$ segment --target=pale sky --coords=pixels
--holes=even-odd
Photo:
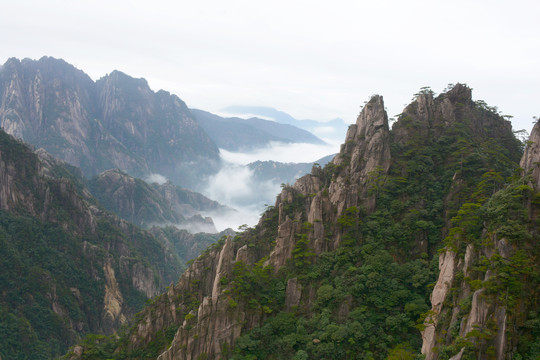
[[[95,80],[116,69],[135,77],[145,77],[153,90],[165,89],[177,95],[191,107],[217,112],[229,105],[256,105],[274,107],[299,119],[328,120],[339,117],[353,123],[363,102],[375,93],[383,95],[390,116],[397,115],[421,87],[430,86],[438,94],[450,83],[463,82],[473,88],[473,96],[499,108],[503,114],[513,115],[514,129],[531,129],[533,116],[540,116],[540,3],[536,0],[463,0],[443,1],[429,0],[356,1],[350,0],[304,1],[286,0],[258,1],[230,0],[213,1],[39,0],[0,0],[0,60],[2,64],[10,57],[38,59],[44,55],[61,58],[87,73]]]

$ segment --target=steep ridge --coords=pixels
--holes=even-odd
[[[154,300],[153,304],[138,315],[134,325],[119,336],[100,343],[87,342],[69,354],[68,358],[86,358],[83,354],[94,349],[107,349],[110,358],[155,358],[162,359],[232,358],[236,359],[269,358],[385,358],[389,355],[410,356],[420,352],[422,339],[418,330],[429,309],[429,284],[435,282],[437,253],[452,226],[451,220],[470,198],[478,195],[476,187],[487,173],[496,173],[502,178],[512,175],[521,155],[521,145],[512,134],[510,123],[482,103],[472,101],[470,88],[458,84],[447,92],[436,97],[428,90],[423,90],[401,115],[390,131],[382,96],[373,96],[363,108],[355,125],[350,126],[340,152],[325,168],[314,166],[311,173],[301,178],[292,186],[284,186],[273,207],[267,209],[257,226],[234,237],[223,238],[195,260],[176,285]],[[482,191],[495,191],[502,183],[491,184]]]
[[[43,148],[56,157],[82,169],[86,176],[91,177],[111,168],[118,168],[130,174],[141,178],[153,173],[164,175],[176,184],[190,185],[197,184],[201,176],[207,175],[216,169],[220,161],[217,147],[198,124],[183,101],[165,91],[153,92],[144,79],[135,79],[116,70],[95,82],[81,71],[61,60],[43,56],[39,61],[10,59],[0,69],[0,126],[7,132],[39,148]],[[190,166],[195,162],[199,166]]]
[[[86,333],[113,333],[138,311],[149,297],[155,296],[180,273],[181,267],[177,257],[167,253],[163,245],[151,235],[104,211],[77,179],[77,174],[41,150],[36,154],[25,144],[0,131],[0,270],[0,326],[2,333],[0,337],[0,356],[6,359],[17,358],[47,359],[59,356]]]
[[[178,227],[188,229],[193,233],[202,232],[217,233],[212,218],[200,214],[207,212],[234,212],[234,210],[209,199],[201,194],[176,186],[170,182],[162,184],[153,183],[149,184],[142,180],[130,176],[116,169],[103,172],[90,180],[88,186],[93,195],[107,209],[117,214],[122,218],[137,225],[145,227],[156,225],[174,225]]]
[[[432,308],[425,321],[422,352],[429,359],[480,359],[537,358],[540,354],[540,327],[537,300],[540,293],[540,255],[538,227],[539,195],[540,127],[538,123],[534,127],[520,163],[523,173],[515,176],[510,183],[487,200],[483,198],[464,204],[452,222],[454,226],[445,242],[446,246],[439,259],[440,273],[432,295]],[[488,187],[500,180],[492,173],[481,185]]]

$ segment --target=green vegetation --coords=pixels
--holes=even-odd
[[[514,357],[520,359],[536,358],[540,353],[538,338],[538,324],[536,310],[524,314],[523,309],[536,309],[540,287],[540,240],[537,233],[537,221],[531,215],[539,211],[537,200],[539,196],[530,186],[530,176],[516,177],[502,189],[494,194],[481,205],[477,203],[465,203],[452,220],[454,226],[446,240],[446,247],[463,254],[466,245],[472,245],[474,249],[484,249],[467,278],[458,277],[456,281],[464,281],[474,291],[482,291],[482,300],[491,305],[505,309],[508,325],[518,329],[519,345]],[[465,338],[459,336],[456,328],[446,339],[446,345],[439,347],[439,358],[448,359],[465,346],[465,358],[475,359],[484,354],[494,355],[494,347],[484,345],[494,339],[497,333],[497,325],[495,321],[488,321],[484,327],[477,327],[466,334]],[[448,302],[450,308],[458,306],[461,315],[470,310],[470,297],[464,299],[456,291]],[[451,327],[450,320],[443,316],[443,327]]]
[[[411,343],[414,348],[420,347],[420,339],[416,329],[417,321],[421,314],[429,309],[426,288],[428,284],[434,281],[436,274],[436,264],[421,259],[401,265],[397,264],[381,244],[374,240],[360,246],[346,247],[319,256],[317,263],[297,271],[288,272],[289,277],[299,277],[303,287],[314,286],[317,295],[313,303],[303,304],[292,313],[281,312],[267,320],[263,326],[248,332],[237,340],[234,359],[264,359],[293,358],[299,354],[307,354],[308,358],[320,359],[347,358],[383,358],[389,350],[405,342]]]
[[[439,105],[453,95],[452,119],[424,118],[415,102],[434,95],[430,88],[422,88],[418,99],[402,113],[390,132],[391,162],[388,173],[379,166],[367,175],[365,184],[351,184],[350,167],[352,149],[367,139],[357,138],[345,145],[341,165],[313,166],[312,174],[318,187],[312,194],[304,194],[296,186],[282,185],[284,198],[278,207],[268,207],[256,228],[246,228],[231,241],[223,238],[209,246],[193,264],[193,272],[180,280],[183,285],[148,302],[147,307],[135,316],[134,325],[122,329],[112,336],[88,335],[82,342],[84,359],[154,359],[170,345],[176,331],[181,328],[195,342],[200,336],[193,331],[200,326],[198,309],[209,289],[219,284],[224,307],[219,315],[241,316],[242,332],[232,345],[221,344],[222,357],[239,360],[258,359],[418,359],[422,340],[419,331],[425,327],[424,320],[431,310],[430,294],[437,277],[439,251],[454,251],[461,262],[466,251],[475,250],[471,268],[457,272],[439,319],[437,352],[440,359],[448,359],[463,349],[463,359],[490,358],[495,354],[493,341],[499,329],[493,318],[463,334],[460,325],[473,307],[474,296],[504,312],[517,359],[535,358],[540,354],[540,315],[537,310],[540,281],[540,242],[537,234],[540,197],[530,185],[530,177],[515,173],[523,147],[493,109],[480,102],[475,103],[458,92],[433,99]],[[99,308],[80,308],[71,281],[86,284],[97,300],[104,299],[101,288],[90,283],[96,277],[82,278],[96,270],[90,266],[56,275],[60,270],[73,265],[54,260],[26,263],[27,258],[54,259],[55,241],[70,235],[59,226],[49,226],[31,218],[11,218],[5,214],[0,240],[6,243],[0,255],[10,260],[11,272],[0,278],[10,289],[12,279],[23,274],[27,285],[38,289],[45,300],[17,289],[3,293],[0,315],[0,334],[16,334],[7,338],[5,347],[22,346],[19,337],[36,348],[46,346],[49,355],[56,355],[74,335],[67,323],[52,310],[46,294],[67,292],[62,307],[75,319]],[[117,244],[129,238],[133,257],[152,265],[158,273],[166,272],[154,250],[161,245],[153,238],[131,227],[127,234],[103,219],[97,222],[96,236],[85,238],[91,245]],[[356,190],[347,195],[346,205],[330,203],[331,183],[339,177],[342,186]],[[278,271],[267,263],[277,242],[291,256]],[[179,235],[170,228],[161,232],[175,249],[183,246]],[[209,270],[215,270],[217,253],[228,254],[232,247],[235,258],[220,257],[221,269],[217,281]],[[321,199],[321,219],[307,219],[311,203]],[[39,244],[21,252],[29,238],[52,244],[44,251]],[[287,291],[287,284],[296,284],[301,300],[296,304]],[[143,338],[136,330],[141,322],[157,331]],[[81,251],[79,246],[57,244],[64,253]],[[130,293],[129,280],[119,279],[123,293]],[[110,255],[121,255],[122,246],[111,246]],[[56,212],[65,217],[64,224],[70,221],[69,210]],[[131,303],[136,308],[144,298],[133,296]],[[288,238],[277,239],[279,225]],[[167,311],[174,311],[176,316],[168,317]],[[17,247],[9,246],[17,241],[21,242]]]
[[[51,359],[66,353],[68,348],[88,332],[100,333],[114,331],[117,325],[103,321],[106,275],[103,267],[110,265],[123,300],[122,313],[128,317],[144,306],[147,296],[136,288],[132,278],[141,272],[152,274],[149,280],[158,287],[177,278],[180,268],[176,258],[167,255],[162,244],[151,235],[129,224],[123,224],[116,218],[104,212],[93,212],[88,208],[96,203],[84,188],[84,181],[74,169],[55,162],[46,165],[47,177],[39,173],[40,164],[37,156],[25,145],[0,131],[0,160],[8,175],[2,186],[13,187],[9,198],[3,200],[0,218],[0,358],[5,359]]]
[[[58,226],[43,223],[31,217],[14,216],[2,211],[0,217],[0,285],[2,292],[0,299],[1,312],[0,319],[0,353],[3,358],[39,358],[48,359],[62,354],[77,337],[79,332],[97,331],[99,327],[100,310],[103,304],[104,290],[103,285],[92,277],[90,259],[83,256],[79,241]],[[61,309],[65,314],[54,312],[54,308]]]
[[[406,132],[405,141],[394,142],[391,150],[393,163],[387,176],[380,168],[369,174],[367,184],[368,195],[377,198],[377,209],[368,215],[361,207],[354,206],[344,210],[335,223],[342,235],[342,246],[335,251],[321,254],[313,264],[307,240],[310,223],[304,223],[305,233],[298,234],[291,264],[283,271],[288,279],[297,277],[304,288],[316,293],[316,298],[304,302],[291,313],[280,312],[266,320],[262,326],[247,332],[237,340],[233,359],[266,359],[295,358],[325,359],[356,358],[361,359],[414,358],[421,346],[420,330],[426,312],[430,309],[429,296],[437,275],[438,253],[445,239],[465,238],[477,242],[482,232],[482,217],[478,213],[483,204],[504,185],[504,180],[512,175],[521,155],[521,145],[506,128],[485,128],[479,132],[465,116],[486,120],[498,116],[472,104],[470,110],[458,107],[464,113],[444,128],[427,128],[419,123],[414,113],[404,113],[393,130],[398,134]],[[323,169],[314,166],[313,174],[321,177],[325,185],[344,171],[344,167],[330,164]],[[303,202],[294,201],[282,207],[292,216],[303,208]],[[328,230],[334,228],[331,224],[325,224]],[[515,233],[516,238],[522,238],[522,233]],[[452,218],[453,229],[447,227]]]

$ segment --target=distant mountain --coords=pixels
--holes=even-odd
[[[309,131],[316,134],[321,132],[322,128],[326,128],[330,127],[334,130],[329,133],[327,129],[325,132],[329,137],[341,140],[347,130],[349,125],[342,118],[337,118],[327,122],[320,122],[312,120],[299,120],[286,113],[270,107],[254,106],[244,106],[236,105],[227,107],[222,111],[239,116],[243,115],[252,116],[258,116],[272,119],[279,123],[292,125],[299,128]]]
[[[43,56],[39,61],[10,59],[0,68],[0,126],[7,132],[37,147],[42,147],[54,156],[82,169],[86,176],[91,177],[111,168],[118,168],[134,176],[143,177],[152,173],[161,174],[177,184],[188,186],[199,183],[201,177],[212,173],[218,168],[220,160],[218,148],[199,125],[182,100],[166,91],[152,92],[145,79],[135,79],[119,71],[114,71],[95,82],[83,72],[62,60]]]
[[[192,114],[194,115],[200,124],[219,147],[230,151],[245,150],[261,147],[272,141],[276,141],[288,143],[300,143],[325,144],[322,140],[307,131],[292,125],[262,119],[253,117],[248,119],[243,119],[234,117],[226,118],[204,111],[195,109],[191,109]]]
[[[201,212],[215,212],[224,211],[228,212],[233,210],[193,191],[179,187],[169,182],[162,184],[153,183],[149,184],[144,181],[130,176],[116,169],[103,172],[89,181],[89,189],[99,202],[110,211],[114,212],[122,218],[140,226],[147,227],[154,225],[171,225],[188,230],[193,233],[203,232],[216,233],[217,231],[211,218],[201,215]]]
[[[253,176],[256,181],[268,181],[268,180],[280,183],[291,184],[304,175],[310,173],[314,164],[319,164],[320,166],[324,166],[331,161],[335,154],[333,154],[318,160],[312,163],[285,163],[273,161],[259,161],[253,162],[247,165],[253,172]]]

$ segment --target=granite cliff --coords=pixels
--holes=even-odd
[[[201,177],[214,172],[219,165],[219,155],[217,147],[198,124],[183,101],[165,91],[153,92],[144,79],[135,79],[119,71],[114,71],[95,82],[83,72],[61,60],[45,57],[37,61],[11,58],[0,69],[0,126],[8,133],[50,153],[54,156],[82,169],[88,178],[112,168],[117,168],[141,179],[153,173],[161,174],[175,183],[190,186],[198,183]]]
[[[446,358],[457,359],[486,359],[536,358],[539,354],[538,336],[539,332],[537,300],[540,289],[539,275],[540,253],[538,246],[538,197],[540,174],[538,166],[540,159],[540,126],[535,124],[521,161],[521,173],[500,191],[494,192],[489,187],[502,180],[492,173],[479,184],[492,192],[488,200],[476,197],[471,202],[464,204],[453,221],[453,226],[446,240],[444,249],[439,258],[439,276],[431,296],[432,308],[424,322],[422,352],[428,360]]]
[[[454,244],[465,232],[455,228],[465,227],[481,248],[482,217],[475,211],[487,205],[494,226],[508,226],[499,208],[504,192],[528,191],[514,183],[523,179],[515,174],[522,152],[522,145],[513,135],[510,123],[481,101],[473,101],[470,87],[458,84],[436,97],[430,89],[423,89],[390,129],[382,97],[374,96],[366,103],[355,124],[350,127],[340,153],[324,168],[317,166],[291,186],[284,186],[275,203],[262,216],[258,225],[234,237],[224,237],[195,260],[176,284],[154,300],[153,304],[138,315],[133,326],[116,337],[100,343],[87,343],[74,349],[66,358],[86,358],[84,354],[97,348],[108,349],[110,358],[156,358],[161,360],[215,358],[251,359],[256,358],[412,358],[422,350],[429,357],[448,358],[457,354],[499,354],[478,328],[492,311],[496,313],[497,332],[505,334],[507,308],[487,308],[478,277],[470,277],[478,294],[469,301],[474,313],[464,320],[463,311],[448,309],[447,295],[452,294],[454,305],[469,294],[444,283],[452,281],[454,265],[471,269],[475,257],[466,242]],[[461,332],[477,331],[465,346],[451,344],[456,325],[463,324]],[[493,344],[509,357],[517,348],[502,338]],[[507,241],[486,231],[486,238],[508,252]],[[512,337],[514,344],[532,334],[532,330]],[[433,342],[447,347],[434,349]],[[500,291],[510,284],[502,281]],[[463,254],[465,261],[455,260]],[[536,286],[531,292],[538,295]]]
[[[145,232],[109,213],[99,206],[80,180],[81,172],[56,160],[42,150],[35,153],[25,144],[0,131],[0,266],[0,321],[2,332],[0,339],[0,353],[3,358],[22,358],[47,359],[59,356],[86,333],[113,333],[139,310],[147,299],[159,294],[167,284],[177,278],[182,269],[178,257],[168,252],[163,244],[149,233]]]

